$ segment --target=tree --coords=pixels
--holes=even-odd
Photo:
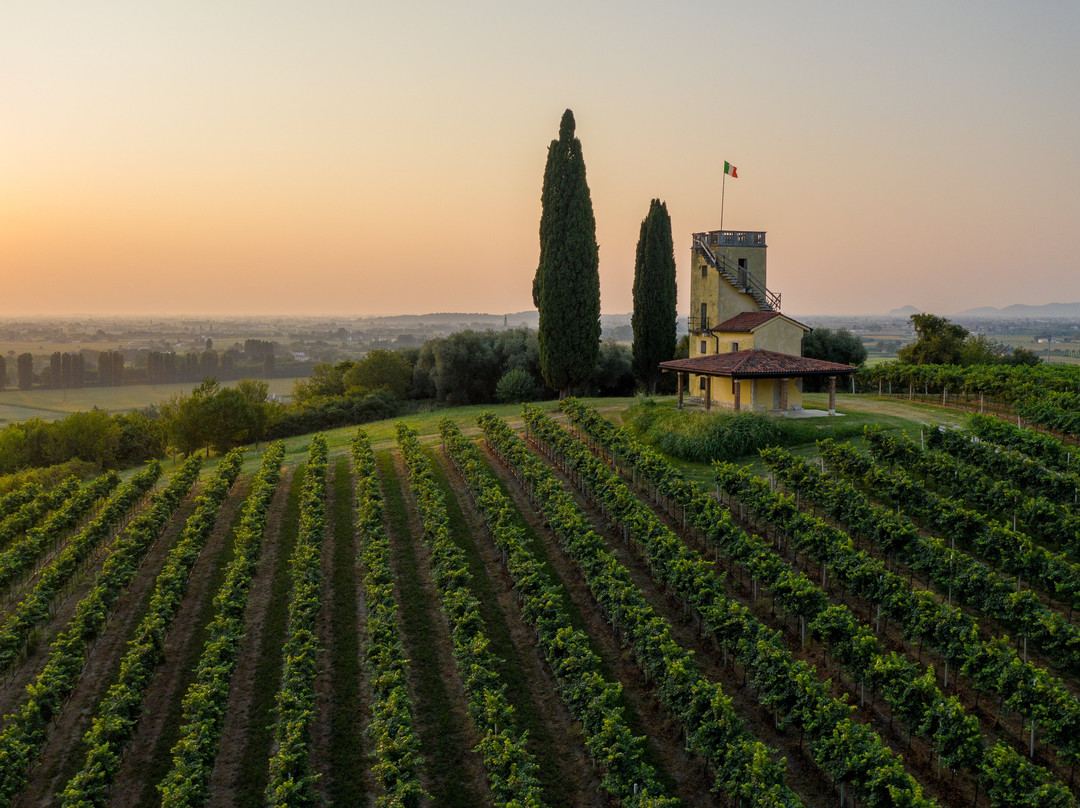
[[[253,421],[248,435],[255,443],[257,449],[259,441],[264,438],[269,424],[270,416],[270,404],[268,400],[268,382],[249,378],[238,380],[236,388],[253,408]]]
[[[49,383],[51,387],[58,388],[66,385],[62,385],[62,356],[61,352],[58,351],[51,353],[49,369],[50,373]]]
[[[642,387],[655,394],[661,375],[659,363],[673,358],[676,348],[676,336],[675,332],[677,313],[676,269],[670,219],[665,203],[653,198],[647,217],[641,223],[634,273],[632,326],[633,332],[633,360],[634,376]]]
[[[202,401],[202,413],[206,439],[216,452],[223,454],[233,447],[247,440],[252,429],[257,426],[257,417],[254,406],[239,389],[224,387]]]
[[[384,349],[374,349],[362,360],[354,364],[344,375],[344,387],[351,391],[355,389],[366,392],[385,387],[395,398],[401,399],[405,397],[411,387],[413,370],[407,360],[397,352]]]
[[[803,357],[845,364],[860,366],[866,361],[867,351],[861,340],[846,329],[816,328],[803,336],[801,347]],[[826,389],[827,382],[825,376],[804,378],[804,392],[818,392]]]
[[[7,379],[7,373],[6,358],[0,355],[0,390],[6,389]]]
[[[547,385],[565,397],[572,387],[588,380],[596,364],[601,333],[598,249],[595,238],[595,223],[580,141],[575,136],[575,123],[572,110],[563,113],[558,139],[550,142],[543,183],[540,234],[540,258],[533,284],[533,300],[539,311],[539,350],[542,374]]]
[[[34,380],[33,363],[33,358],[32,354],[27,352],[19,355],[17,359],[17,381],[18,387],[22,390],[28,390],[32,388]]]
[[[897,353],[898,360],[904,364],[959,364],[964,343],[968,335],[967,330],[943,317],[931,314],[917,313],[910,316],[916,337],[914,341],[900,349]]]
[[[802,355],[805,357],[851,365],[863,365],[867,356],[867,351],[861,340],[846,329],[816,328],[802,337]]]

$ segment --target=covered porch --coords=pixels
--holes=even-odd
[[[691,383],[695,381],[707,412],[714,405],[729,407],[737,411],[748,409],[786,414],[801,409],[802,379],[825,376],[829,379],[829,415],[835,415],[836,377],[853,375],[858,369],[852,366],[769,351],[752,349],[669,361],[660,363],[661,370],[677,373],[678,407],[683,408],[684,395],[692,394]]]

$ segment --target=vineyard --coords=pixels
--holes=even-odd
[[[813,456],[764,449],[765,478],[731,463],[716,463],[705,486],[582,401],[567,398],[554,409],[528,405],[512,421],[489,412],[440,421],[435,435],[401,422],[377,440],[361,428],[343,444],[312,435],[290,453],[284,444],[79,481],[23,486],[0,499],[0,806],[579,806],[867,806],[1075,806],[1080,789],[1080,483],[1072,445],[988,416],[972,415],[963,431],[927,427],[921,437],[870,427],[855,444],[821,440]],[[1048,395],[1044,407],[1073,406]]]

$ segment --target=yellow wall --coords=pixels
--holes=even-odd
[[[783,381],[787,381],[787,410],[802,408],[802,396],[800,380],[793,378],[785,379],[764,378],[755,380],[740,379],[740,402],[742,410],[767,411],[776,411],[779,406],[779,386]],[[711,394],[713,406],[733,408],[734,398],[731,379],[726,377],[712,377]],[[699,386],[699,380],[706,378],[692,375],[687,395],[704,398],[704,392]]]
[[[719,271],[709,266],[698,251],[692,249],[691,264],[691,300],[690,317],[700,325],[701,303],[706,302],[708,326],[713,327],[723,321],[743,312],[762,310],[752,295],[738,291]],[[726,248],[730,250],[756,251],[761,253],[760,261],[762,275],[764,271],[764,250],[760,248]],[[754,275],[754,267],[748,260],[748,271]],[[702,278],[702,266],[707,270]]]
[[[799,326],[781,316],[771,319],[756,329],[754,334],[756,348],[797,356],[801,356],[801,342],[804,330]]]

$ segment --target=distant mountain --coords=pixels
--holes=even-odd
[[[890,310],[886,316],[891,317],[908,317],[913,314],[921,314],[922,310],[910,305],[908,305],[903,307]]]
[[[1010,319],[1080,319],[1080,302],[1073,303],[1051,303],[1039,305],[1014,304],[1000,309],[993,307],[979,307],[965,310],[950,316],[957,318]]]

